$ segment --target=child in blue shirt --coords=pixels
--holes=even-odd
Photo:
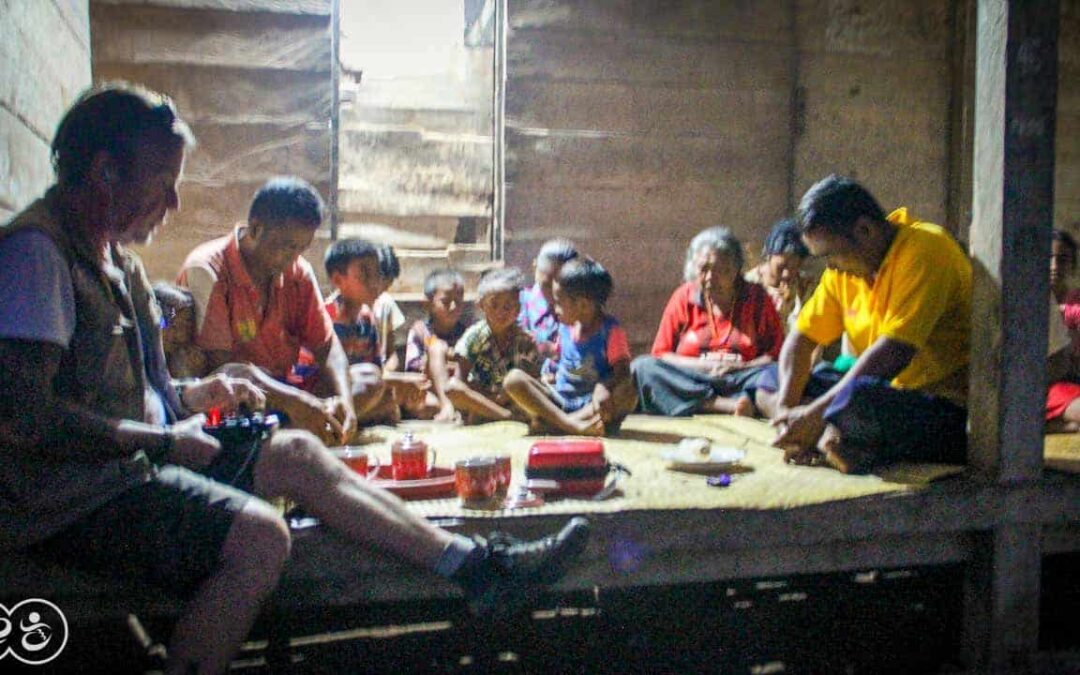
[[[636,407],[636,396],[629,370],[631,358],[627,336],[617,319],[603,311],[613,287],[611,275],[597,262],[589,258],[579,258],[563,264],[553,288],[555,306],[560,322],[555,352],[544,368],[554,372],[554,384],[544,382],[521,370],[511,371],[504,380],[505,393],[530,417],[533,432],[551,430],[571,434],[598,436],[616,432],[624,419]]]

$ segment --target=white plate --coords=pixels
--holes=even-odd
[[[712,446],[707,455],[689,448],[677,446],[663,450],[660,457],[669,463],[669,468],[680,470],[704,470],[739,464],[745,457],[746,451],[740,448],[724,446]]]

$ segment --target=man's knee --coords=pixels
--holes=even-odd
[[[256,469],[256,484],[261,488],[260,492],[277,496],[293,496],[291,488],[305,477],[340,464],[329,453],[325,445],[313,434],[304,430],[289,429],[276,432],[262,448]]]
[[[227,566],[246,569],[252,581],[270,588],[275,586],[291,549],[291,538],[287,524],[272,506],[259,499],[250,499],[235,515],[222,549],[222,559]]]

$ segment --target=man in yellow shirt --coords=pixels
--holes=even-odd
[[[757,391],[757,404],[779,430],[773,445],[783,448],[789,461],[804,462],[820,460],[844,472],[864,472],[876,464],[895,460],[963,462],[966,456],[966,409],[972,273],[969,258],[950,235],[939,226],[916,221],[902,207],[887,216],[872,195],[854,180],[833,175],[818,182],[802,198],[799,209],[803,239],[813,255],[825,256],[829,266],[783,345],[774,380],[764,375]],[[811,371],[812,352],[817,345],[831,343],[846,333],[858,359],[844,375],[824,367]]]

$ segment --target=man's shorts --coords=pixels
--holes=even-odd
[[[215,482],[206,477],[176,466],[168,465],[159,469],[150,481],[125,492],[63,531],[29,549],[31,555],[62,564],[108,575],[129,582],[143,580],[187,600],[220,568],[222,548],[235,516],[253,496],[235,488]]]

